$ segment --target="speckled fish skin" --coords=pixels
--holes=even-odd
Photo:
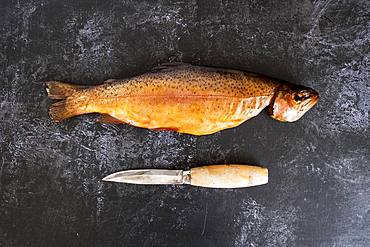
[[[155,71],[128,79],[118,80],[108,80],[103,85],[85,88],[75,87],[68,84],[59,83],[59,85],[64,85],[64,89],[57,90],[58,82],[49,82],[47,85],[49,89],[49,97],[56,99],[66,99],[51,106],[49,112],[52,119],[57,122],[73,116],[89,113],[99,113],[105,115],[99,120],[102,122],[125,123],[144,128],[165,130],[169,130],[196,135],[205,135],[214,133],[221,130],[234,127],[259,114],[264,108],[270,104],[277,88],[281,87],[281,82],[267,77],[250,73],[234,70],[194,66],[186,64],[171,64],[160,67]],[[63,97],[55,97],[63,91],[68,91]]]

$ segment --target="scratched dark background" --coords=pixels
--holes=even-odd
[[[93,1],[51,1],[39,0],[18,1],[0,0],[0,246],[287,246],[370,246],[370,122],[369,118],[370,100],[369,69],[370,1],[181,1],[127,1],[123,0]],[[94,115],[79,117],[60,124],[52,123],[47,114],[48,100],[42,83],[46,80],[59,80],[92,85],[110,78],[123,78],[143,73],[163,62],[180,61],[196,64],[241,69],[260,73],[312,87],[322,95],[319,104],[296,123],[280,123],[268,117],[264,112],[239,127],[208,136],[198,137],[170,132],[155,132],[124,125],[97,124]],[[188,168],[200,165],[229,162],[257,164],[270,168],[269,185],[246,189],[219,190],[182,186],[144,186],[102,183],[101,177],[118,170],[136,168]]]

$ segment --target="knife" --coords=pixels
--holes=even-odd
[[[189,184],[195,186],[213,188],[239,188],[256,186],[268,183],[268,169],[266,168],[256,166],[233,164],[224,164],[222,165],[212,165],[193,168],[187,171],[179,170],[152,169],[138,170],[127,170],[114,173],[107,176],[102,179],[103,181],[136,184]]]

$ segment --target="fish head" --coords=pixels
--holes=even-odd
[[[268,114],[273,118],[280,121],[285,122],[293,122],[299,119],[318,102],[319,98],[318,93],[314,90],[310,88],[291,84],[286,84],[277,89],[273,99],[267,110]]]

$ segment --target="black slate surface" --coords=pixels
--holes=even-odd
[[[370,1],[126,1],[122,0],[100,1],[17,1],[1,0],[0,8],[0,246],[300,246],[370,246],[370,145],[369,120],[370,98],[369,67]],[[239,127],[208,136],[198,137],[170,132],[155,132],[124,125],[110,125],[94,123],[96,116],[83,116],[58,124],[52,123],[47,114],[48,100],[42,83],[46,80],[70,81],[80,84],[97,84],[107,79],[127,77],[143,73],[158,64],[170,61],[181,61],[196,64],[241,69],[260,73],[312,87],[320,93],[322,99],[316,107],[296,123],[279,123],[263,113]],[[180,186],[144,186],[102,183],[101,177],[118,170],[136,168],[178,168],[185,169],[199,165],[232,162],[263,165],[270,169],[269,185],[247,189],[219,190]]]

